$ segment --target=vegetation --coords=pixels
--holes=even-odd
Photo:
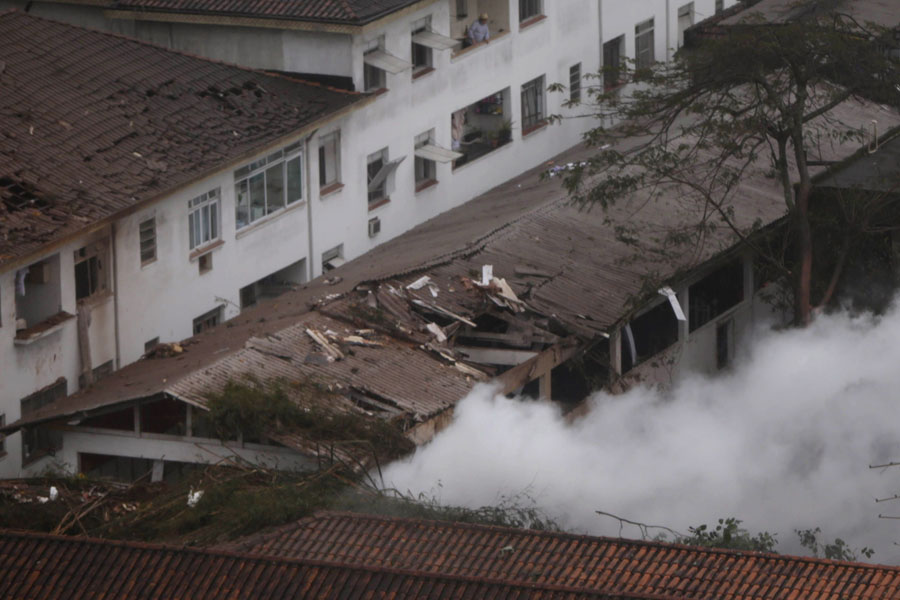
[[[676,538],[676,542],[689,545],[720,548],[766,552],[773,552],[777,544],[776,535],[764,532],[753,535],[741,526],[742,521],[735,518],[720,519],[714,529],[709,527],[705,524],[689,528],[690,535]]]
[[[636,69],[633,64],[611,65],[598,78],[614,76],[616,83],[633,83],[631,87],[600,85],[587,90],[593,116],[600,117],[602,125],[588,132],[585,139],[599,151],[585,164],[567,172],[564,180],[572,199],[587,206],[609,206],[641,192],[652,201],[670,195],[677,185],[680,203],[695,203],[697,220],[673,225],[664,242],[672,246],[700,247],[717,228],[724,228],[752,245],[792,286],[795,323],[806,325],[815,306],[829,302],[858,235],[873,229],[867,214],[835,213],[846,218],[832,233],[840,237],[818,247],[831,252],[830,273],[815,272],[814,213],[811,209],[815,166],[826,164],[832,143],[854,141],[861,146],[873,132],[850,128],[835,117],[835,108],[859,96],[900,106],[900,66],[885,50],[885,43],[893,43],[890,33],[872,24],[859,22],[831,8],[837,4],[800,0],[796,7],[804,16],[785,23],[721,28],[704,37],[695,48],[677,53],[674,63]],[[763,170],[778,183],[787,214],[789,241],[770,245],[757,244],[755,235],[763,223],[741,223],[736,216],[741,200],[735,193],[739,183],[753,170]],[[886,204],[896,204],[896,194],[886,194],[863,208],[848,200],[842,204],[880,214]]]

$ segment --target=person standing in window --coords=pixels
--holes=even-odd
[[[469,45],[477,44],[482,42],[489,43],[490,35],[488,24],[488,13],[482,13],[476,21],[472,23],[468,29],[467,38]]]

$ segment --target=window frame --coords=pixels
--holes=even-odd
[[[649,19],[635,24],[635,70],[648,69],[652,67],[655,62],[655,16]],[[646,47],[641,48],[642,44]]]
[[[219,240],[221,236],[221,189],[217,187],[193,198],[188,201],[188,230],[189,250],[201,249]],[[204,222],[206,226],[204,232]]]
[[[608,91],[613,90],[621,86],[623,82],[621,77],[622,69],[624,49],[623,50],[625,36],[621,35],[606,42],[602,45],[603,53],[603,85],[604,91]],[[614,65],[608,63],[615,63]]]
[[[715,0],[715,5],[714,14],[719,14],[723,12],[724,10],[724,0]]]
[[[319,137],[318,155],[319,161],[319,184],[320,190],[341,184],[341,141],[340,130],[338,130]],[[332,152],[331,161],[333,173],[333,178],[328,178],[328,160],[329,154],[327,148],[330,144],[332,148]]]
[[[192,320],[192,327],[193,335],[197,335],[214,327],[217,326],[223,322],[223,306],[220,305],[215,308],[200,315]],[[211,323],[209,322],[215,319],[215,322]]]
[[[414,155],[414,182],[418,191],[419,187],[431,182],[437,182],[437,166],[436,161],[418,157]],[[435,129],[431,129],[416,136],[414,142],[414,150],[431,143],[434,138]]]
[[[235,229],[240,230],[262,220],[271,215],[280,213],[295,205],[301,204],[305,201],[304,190],[305,179],[303,171],[304,167],[304,156],[302,142],[298,141],[252,162],[234,171],[235,205]],[[281,195],[281,202],[270,205],[269,197],[271,185],[269,179],[270,175],[277,167],[280,172],[280,181]],[[261,191],[263,195],[263,210],[261,215],[253,216],[256,205],[254,199],[254,185],[258,195]],[[296,197],[291,198],[292,183],[290,179],[291,173],[296,173]],[[240,217],[242,209],[246,211],[246,222]],[[261,185],[257,186],[253,179],[259,180],[262,175]],[[295,163],[295,167],[289,170],[291,163]],[[242,195],[246,196],[246,201],[242,201]]]
[[[543,0],[519,0],[519,24],[543,15]]]
[[[74,256],[73,264],[75,284],[75,294],[76,302],[86,301],[101,296],[109,290],[109,271],[107,267],[109,251],[109,238],[104,238],[79,248],[73,252]],[[82,294],[79,289],[79,266],[87,264],[88,294]]]
[[[523,84],[520,89],[520,107],[522,123],[522,129],[523,135],[543,125],[546,121],[545,80],[545,76],[542,75]],[[531,109],[526,112],[526,108]]]
[[[695,19],[695,6],[693,1],[691,1],[679,7],[678,8],[676,14],[677,32],[676,49],[680,49],[684,44],[684,31],[694,25]],[[689,23],[686,27],[682,28],[682,19],[686,17],[689,21]]]
[[[382,35],[368,43],[363,50],[363,92],[375,92],[387,89],[387,72],[384,70],[369,64],[365,60],[365,55],[372,52],[384,49],[384,36]]]
[[[411,75],[413,79],[433,69],[434,67],[433,52],[432,48],[411,41],[411,60],[412,64]],[[418,20],[413,23],[411,29],[411,37],[422,32],[431,31],[431,17],[430,15]],[[421,55],[422,59],[422,63],[417,63],[417,55]]]
[[[155,262],[157,258],[157,245],[156,240],[157,236],[156,227],[156,220],[155,215],[140,222],[138,226],[139,238],[139,254],[142,266]]]
[[[6,437],[4,433],[0,433],[0,460],[7,455],[6,444]],[[6,413],[0,413],[0,428],[6,425]]]
[[[367,188],[380,170],[388,164],[388,148],[385,147],[367,156],[367,165],[366,169],[367,177]],[[373,205],[388,199],[387,188],[387,180],[386,178],[375,192],[367,190],[369,208]],[[373,165],[378,163],[377,169],[373,169]]]
[[[468,0],[456,0],[456,16],[457,20],[464,19],[468,17]]]
[[[578,103],[581,101],[581,62],[579,62],[569,68],[569,102]]]

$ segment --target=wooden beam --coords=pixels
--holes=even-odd
[[[501,393],[509,393],[545,374],[549,375],[551,370],[583,351],[584,347],[573,338],[566,338],[558,344],[552,346],[531,359],[501,374],[496,378],[501,382],[502,388]]]

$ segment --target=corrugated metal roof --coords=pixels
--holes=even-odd
[[[269,532],[249,537],[228,545],[230,549],[273,556],[332,561],[344,564],[416,570],[420,572],[483,578],[513,583],[527,583],[626,594],[650,594],[664,597],[757,600],[792,598],[815,598],[819,600],[845,600],[900,597],[900,567],[884,566],[754,552],[694,547],[668,543],[607,538],[468,524],[341,513],[324,513]]]
[[[97,222],[224,167],[362,99],[360,95],[205,60],[111,34],[92,31],[12,11],[0,14],[0,55],[4,64],[0,74],[0,139],[0,262],[25,256]]]

